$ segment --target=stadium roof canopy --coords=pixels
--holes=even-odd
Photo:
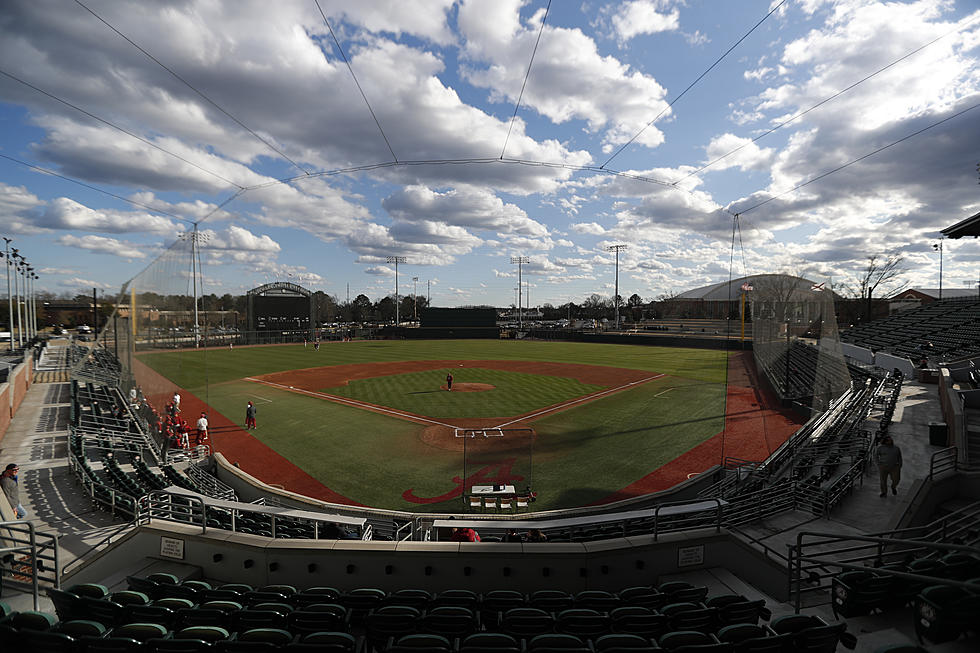
[[[814,282],[800,277],[775,274],[760,274],[747,276],[690,290],[680,294],[673,299],[678,300],[725,301],[738,299],[744,283],[755,289],[764,287],[769,288],[776,286],[787,287],[792,288],[793,292],[805,292],[809,294],[818,285]]]
[[[980,212],[956,224],[941,230],[946,237],[954,239],[964,237],[976,237],[980,236]]]

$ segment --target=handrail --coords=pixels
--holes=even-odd
[[[931,481],[939,474],[951,470],[955,472],[958,468],[958,450],[956,446],[952,446],[935,452],[931,455],[930,460],[928,479]]]
[[[189,523],[202,527],[201,534],[207,534],[207,510],[203,498],[190,494],[175,494],[166,490],[158,490],[149,493],[140,498],[137,504],[138,522],[145,523],[154,518],[160,518],[183,523],[188,523],[184,520],[174,518],[175,513],[192,518]],[[185,503],[179,510],[175,508],[174,498],[178,498]],[[193,517],[200,514],[200,523],[195,524]],[[199,512],[192,509],[198,506],[200,508]],[[192,510],[185,510],[188,506]]]
[[[396,541],[409,541],[413,539],[414,534],[413,521],[408,521],[396,528],[392,538]],[[407,535],[403,537],[401,535],[402,531],[407,531]]]
[[[887,573],[900,577],[907,572],[880,569],[885,558],[940,551],[963,552],[976,555],[976,547],[958,544],[952,544],[921,538],[907,538],[895,537],[895,532],[878,535],[847,535],[809,531],[799,531],[795,545],[789,544],[788,577],[790,596],[795,596],[794,603],[795,609],[799,613],[803,593],[817,591],[826,587],[818,582],[822,578],[833,574],[819,573],[813,569],[819,569],[826,573],[828,568],[868,570],[869,566],[853,564],[864,561],[872,561],[876,572]],[[804,562],[809,564],[807,578],[811,583],[817,581],[817,585],[804,588]],[[958,581],[946,583],[948,579],[925,576],[925,579],[938,583],[959,585]],[[822,547],[818,553],[807,555],[803,548],[813,546]],[[944,522],[941,534],[944,538],[949,535]],[[835,543],[846,544],[840,548],[827,549]],[[804,543],[806,537],[819,539]],[[975,584],[964,584],[964,587],[976,588]],[[862,551],[866,551],[863,555],[848,555]],[[841,556],[836,559],[830,556]]]
[[[695,501],[681,501],[665,502],[657,505],[654,509],[654,527],[653,531],[654,541],[658,541],[661,523],[659,516],[661,509],[670,507],[710,501],[715,502],[716,525],[715,526],[716,532],[720,532],[722,527],[723,506],[727,503],[716,497],[706,497],[708,498],[699,499]]]
[[[60,588],[61,568],[59,538],[58,534],[41,533],[37,532],[33,522],[22,520],[0,522],[0,527],[8,531],[1,539],[14,545],[0,547],[0,555],[5,558],[8,556],[12,557],[18,553],[27,553],[30,559],[30,563],[27,569],[22,568],[17,570],[18,575],[30,575],[34,611],[39,609],[39,577],[45,568],[44,561],[49,559],[53,564],[53,576],[45,576],[45,580],[49,580],[56,588]],[[17,536],[26,532],[26,539]],[[50,555],[44,555],[48,549],[52,550]],[[39,539],[45,542],[39,545]]]

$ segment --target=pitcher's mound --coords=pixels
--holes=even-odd
[[[495,386],[491,384],[481,383],[454,383],[452,390],[454,392],[481,392],[495,389]],[[447,386],[444,385],[440,387],[445,390]]]

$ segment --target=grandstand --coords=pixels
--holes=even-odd
[[[897,375],[854,371],[837,381],[849,385],[766,461],[729,460],[679,489],[604,506],[561,511],[470,515],[418,515],[314,502],[251,479],[204,445],[173,455],[149,434],[146,397],[129,402],[124,365],[109,348],[54,343],[43,355],[72,366],[72,381],[34,384],[2,443],[2,459],[18,458],[32,522],[18,522],[3,508],[4,582],[0,640],[48,650],[294,650],[401,651],[413,647],[450,651],[615,650],[626,648],[677,650],[833,650],[839,645],[864,651],[922,640],[934,650],[971,650],[975,644],[976,579],[979,575],[977,477],[953,447],[933,447],[923,437],[929,423],[943,419],[933,390]],[[906,455],[901,498],[878,499],[873,460],[875,442],[884,432],[894,436]],[[806,376],[815,348],[792,341],[789,386],[803,395],[817,384]],[[476,526],[484,542],[446,542],[448,528]],[[509,529],[543,531],[547,543],[507,541]]]

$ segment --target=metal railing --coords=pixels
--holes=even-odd
[[[929,469],[928,480],[933,480],[938,476],[946,472],[951,471],[956,472],[958,468],[958,449],[954,446],[935,452],[931,455]]]
[[[654,508],[652,533],[656,542],[661,533],[673,532],[706,526],[713,525],[716,532],[720,532],[723,524],[723,508],[727,503],[717,498],[705,498],[695,502],[689,501],[680,501],[666,502],[659,504]],[[703,502],[714,502],[715,506],[713,510],[714,514],[713,518],[707,519],[704,514],[707,510],[687,512],[681,512],[676,515],[665,515],[662,519],[661,510],[687,506]]]
[[[11,581],[18,584],[29,584],[33,597],[33,610],[39,610],[39,584],[43,582],[60,589],[61,565],[58,534],[37,533],[32,522],[19,520],[0,522],[0,571]]]
[[[179,522],[200,526],[202,535],[207,532],[207,509],[203,498],[185,495],[175,495],[165,490],[159,490],[140,497],[137,503],[137,513],[136,520],[138,524],[146,524],[152,519]],[[231,521],[234,527],[234,514]]]
[[[237,501],[237,496],[232,488],[225,484],[202,468],[199,464],[194,464],[189,466],[184,470],[186,475],[200,488],[201,493],[215,498],[232,501]]]
[[[904,561],[910,557],[922,557],[941,551],[964,551],[977,556],[977,547],[958,543],[977,539],[976,525],[980,514],[980,502],[976,502],[925,525],[863,536],[801,531],[795,545],[789,545],[788,572],[790,595],[798,613],[805,595],[819,597],[830,588],[826,581],[845,569],[874,569],[878,573],[882,565]],[[927,577],[939,584],[950,584],[947,579]],[[817,603],[828,603],[832,598],[828,595]]]

